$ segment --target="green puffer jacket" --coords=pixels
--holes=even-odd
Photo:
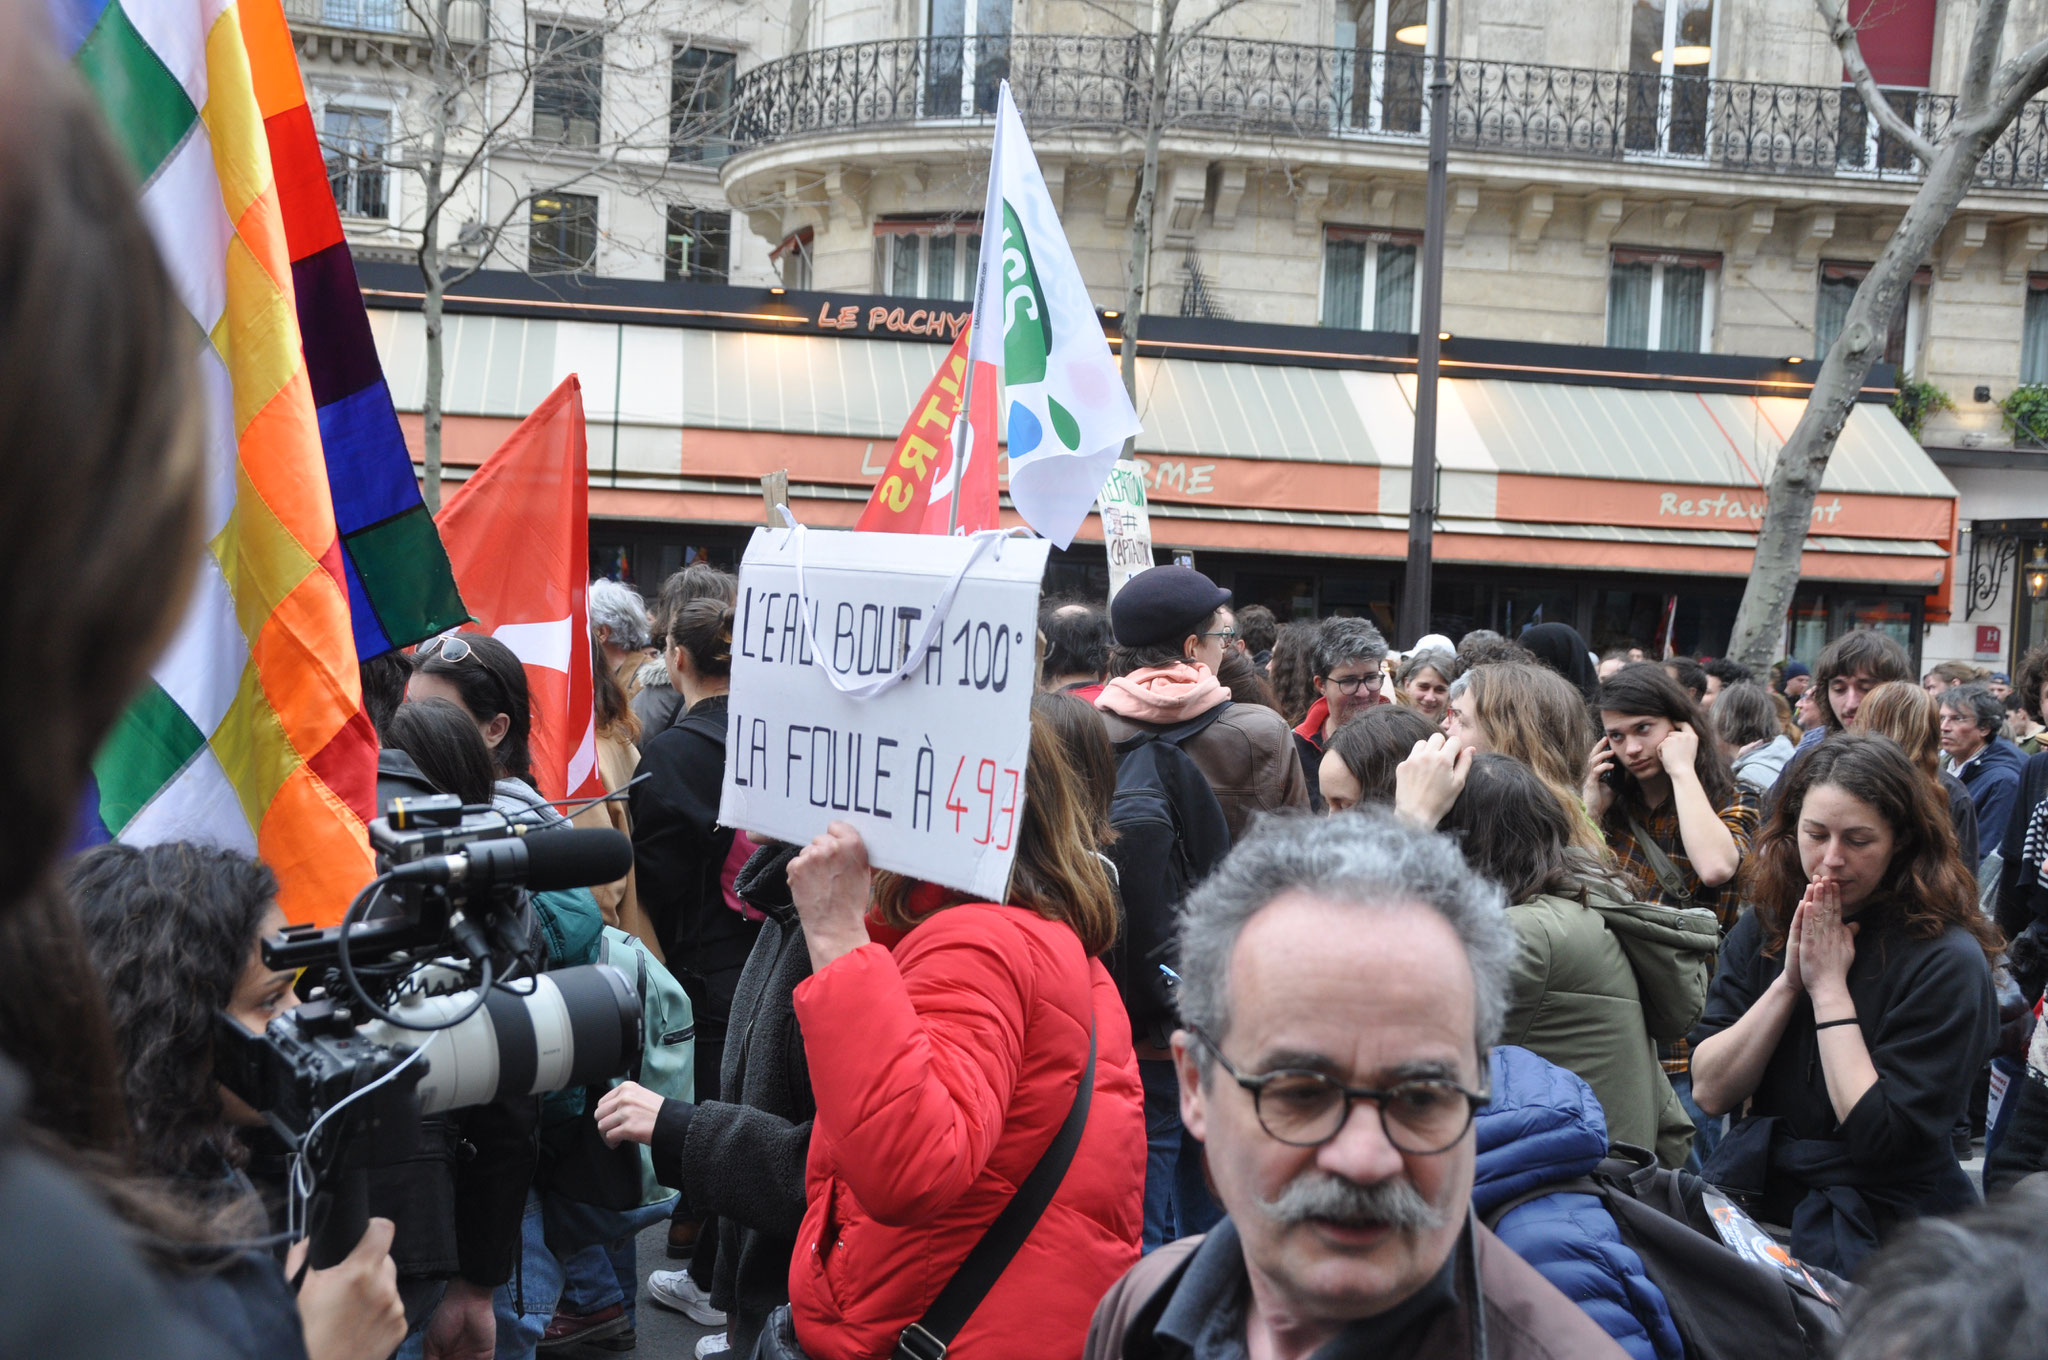
[[[1663,1166],[1676,1167],[1685,1162],[1693,1130],[1657,1060],[1656,1043],[1684,1037],[1702,1013],[1718,944],[1717,920],[1711,911],[1625,902],[1595,894],[1589,907],[1562,896],[1544,895],[1508,909],[1520,943],[1511,971],[1511,995],[1503,1042],[1523,1046],[1581,1076],[1593,1089],[1605,1110],[1610,1140],[1654,1150]]]

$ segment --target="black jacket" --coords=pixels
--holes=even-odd
[[[126,1360],[141,1356],[165,1360],[196,1360],[217,1355],[220,1345],[189,1320],[185,1310],[169,1301],[128,1244],[128,1233],[85,1186],[25,1141],[17,1121],[27,1095],[26,1082],[13,1066],[0,1058],[0,1280],[5,1280],[5,1305],[0,1307],[0,1360],[41,1360],[59,1356],[81,1360]]]
[[[1837,1120],[1825,1083],[1811,1003],[1802,996],[1749,1101],[1749,1115],[1730,1130],[1704,1169],[1709,1182],[1758,1195],[1762,1218],[1791,1226],[1794,1255],[1844,1275],[1901,1219],[1965,1208],[1976,1196],[1955,1158],[1949,1137],[1966,1110],[1973,1081],[1988,1060],[1998,1035],[1998,1012],[1988,964],[1976,940],[1956,925],[1932,941],[1908,937],[1894,922],[1864,925],[1846,981],[1878,1080],[1843,1120]],[[1691,1037],[1694,1048],[1738,1021],[1783,971],[1784,958],[1765,955],[1760,921],[1752,906],[1725,940],[1703,1018]]]
[[[815,1106],[792,993],[813,972],[805,940],[790,899],[785,870],[799,848],[772,844],[756,851],[735,884],[745,900],[768,914],[738,983],[733,1013],[736,1028],[724,1047],[719,1101],[696,1104],[667,1099],[658,1118],[652,1148],[656,1174],[681,1192],[685,1215],[715,1217],[716,1240],[709,1287],[713,1305],[728,1312],[733,1353],[746,1356],[770,1310],[787,1301],[791,1259],[806,1206],[805,1168]]]
[[[701,977],[744,966],[759,925],[746,920],[725,903],[719,880],[735,833],[718,823],[718,810],[724,772],[727,698],[721,695],[704,699],[642,743],[638,782],[631,787],[630,807],[639,898],[664,942],[671,970]]]

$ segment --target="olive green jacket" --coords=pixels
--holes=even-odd
[[[1662,1164],[1674,1168],[1684,1163],[1694,1131],[1659,1063],[1655,1044],[1685,1036],[1701,1014],[1718,945],[1717,921],[1710,910],[1623,902],[1595,895],[1590,906],[1547,894],[1508,909],[1520,943],[1512,968],[1510,1005],[1502,1041],[1525,1047],[1581,1076],[1592,1087],[1605,1112],[1610,1140],[1654,1150]]]

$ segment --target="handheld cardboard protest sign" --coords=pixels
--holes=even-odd
[[[1110,574],[1109,596],[1112,600],[1131,577],[1154,566],[1144,472],[1135,460],[1123,459],[1116,463],[1098,495],[1097,506],[1102,525]]]
[[[1050,546],[1045,540],[757,529],[743,557],[735,613],[726,765],[719,817],[723,824],[800,845],[840,819],[859,827],[873,866],[1002,901],[1024,808],[1039,589]]]

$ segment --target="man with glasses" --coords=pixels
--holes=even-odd
[[[1389,651],[1385,639],[1367,618],[1340,616],[1323,620],[1319,626],[1313,656],[1313,683],[1319,697],[1310,707],[1303,722],[1294,729],[1295,743],[1313,808],[1323,810],[1319,789],[1320,766],[1329,741],[1343,724],[1369,708],[1390,701],[1384,663]]]
[[[1184,1239],[1145,1258],[1102,1301],[1085,1352],[1088,1360],[1232,1360],[1324,1356],[1614,1359],[1624,1353],[1581,1311],[1475,1220],[1469,1206],[1475,1164],[1474,1111],[1485,1102],[1489,1052],[1502,1026],[1514,940],[1501,890],[1472,872],[1451,841],[1374,813],[1326,820],[1263,823],[1189,898],[1179,934],[1179,1005],[1185,1025],[1173,1038],[1185,1125],[1205,1146],[1209,1174],[1227,1216],[1201,1239]]]

